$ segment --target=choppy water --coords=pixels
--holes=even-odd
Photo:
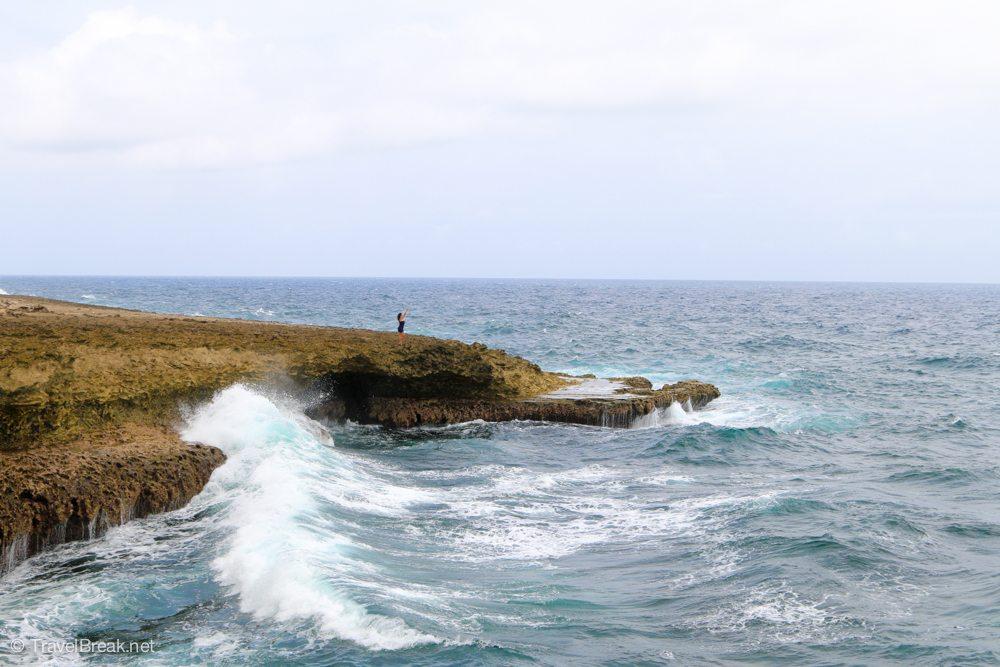
[[[5,291],[154,310],[392,329],[395,312],[409,306],[411,332],[477,340],[529,357],[549,369],[605,375],[643,374],[660,383],[693,376],[718,383],[725,396],[702,413],[676,413],[651,428],[623,430],[532,423],[476,424],[402,432],[348,425],[325,428],[305,418],[294,399],[254,387],[232,387],[188,416],[184,436],[218,445],[230,458],[186,509],[125,525],[94,542],[71,544],[30,560],[5,578],[0,589],[0,647],[13,638],[153,641],[155,664],[232,663],[276,664],[634,664],[806,663],[997,664],[1000,652],[1000,286],[606,282],[0,278]],[[61,662],[117,663],[137,658],[61,653]]]

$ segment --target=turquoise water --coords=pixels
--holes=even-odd
[[[99,656],[67,652],[48,657],[63,663],[240,664],[998,664],[1000,651],[1000,286],[531,281],[2,278],[4,291],[151,310],[393,329],[395,312],[408,306],[410,331],[486,343],[528,357],[547,369],[604,375],[643,374],[660,383],[692,376],[719,384],[724,396],[700,413],[674,413],[650,428],[623,430],[534,423],[473,423],[403,432],[351,425],[322,426],[306,418],[295,398],[261,387],[234,386],[192,410],[180,428],[186,437],[219,445],[230,458],[188,508],[124,525],[94,542],[70,544],[30,560],[3,579],[0,589],[0,661],[32,663],[41,657],[4,648],[13,639],[151,641],[151,655]]]

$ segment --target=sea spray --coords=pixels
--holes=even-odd
[[[398,649],[439,641],[436,637],[412,629],[399,619],[370,613],[324,577],[323,571],[349,541],[339,535],[316,531],[316,483],[335,484],[335,480],[315,477],[317,460],[336,455],[323,429],[300,413],[295,405],[285,405],[245,386],[237,385],[218,393],[212,401],[193,412],[181,434],[186,440],[210,443],[223,449],[229,458],[213,480],[231,500],[224,520],[233,533],[213,565],[219,581],[238,594],[241,610],[258,618],[289,624],[312,622],[322,631],[373,649]]]
[[[688,423],[689,418],[683,406],[677,402],[672,402],[669,406],[662,408],[657,408],[650,412],[638,418],[632,423],[631,427],[636,429],[660,427],[670,424],[684,423]]]
[[[293,522],[308,534],[321,527],[330,551],[304,573],[332,587],[321,594],[355,602],[366,611],[440,637],[473,639],[378,652],[324,629],[318,615],[257,622],[211,564],[233,547],[232,502],[249,489],[250,468],[220,468],[206,490],[181,510],[130,522],[95,541],[69,543],[24,562],[0,582],[0,663],[15,662],[5,648],[10,639],[153,639],[156,664],[479,664],[728,664],[739,660],[768,664],[998,664],[996,571],[1000,570],[1000,526],[996,505],[998,445],[995,388],[999,380],[1000,286],[526,281],[4,278],[0,282],[8,292],[77,300],[84,291],[120,307],[245,317],[263,303],[283,318],[312,324],[389,328],[400,301],[417,311],[424,333],[490,344],[573,374],[645,375],[658,384],[700,376],[718,383],[725,395],[688,416],[698,423],[623,430],[523,422],[398,430],[348,424],[331,427],[338,448],[315,446],[299,491],[326,522],[305,510]],[[119,665],[124,656],[63,656],[62,664]],[[483,311],[512,333],[485,331]],[[822,344],[796,345],[781,334]]]

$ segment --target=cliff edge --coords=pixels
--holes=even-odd
[[[68,441],[81,434],[110,423],[171,423],[180,401],[201,399],[240,380],[286,382],[338,395],[346,402],[349,416],[371,397],[510,399],[535,395],[561,387],[566,381],[525,360],[482,345],[412,335],[400,346],[394,334],[362,330],[150,313],[24,297],[0,295],[0,451]]]
[[[720,394],[713,385],[689,380],[655,390],[644,378],[577,378],[546,372],[530,361],[478,344],[409,335],[403,344],[390,332],[151,313],[2,294],[0,312],[0,575],[33,553],[60,542],[97,536],[109,527],[135,517],[180,507],[199,492],[225,456],[215,447],[182,442],[175,432],[182,404],[199,401],[236,382],[273,382],[312,397],[311,417],[332,420],[346,419],[397,427],[485,420],[529,419],[624,427],[674,402],[696,409]]]

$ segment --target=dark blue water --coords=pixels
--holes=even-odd
[[[0,638],[151,640],[156,664],[569,664],[998,664],[1000,649],[1000,286],[531,281],[8,278],[0,278],[5,291],[158,311],[393,329],[395,312],[410,307],[409,331],[499,346],[554,370],[604,375],[643,374],[660,383],[693,376],[718,384],[724,396],[701,413],[675,415],[652,428],[625,430],[529,423],[477,423],[402,433],[349,425],[324,427],[304,417],[295,399],[262,387],[233,387],[190,414],[181,432],[224,448],[230,459],[187,509],[118,527],[102,540],[68,545],[30,560],[4,579],[0,594]],[[60,661],[104,664],[137,658],[63,653]]]

